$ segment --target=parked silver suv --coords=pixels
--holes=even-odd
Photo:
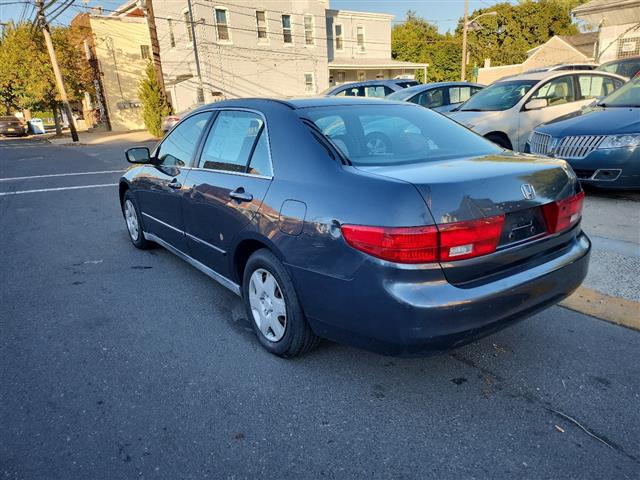
[[[523,74],[499,81],[479,92],[455,110],[447,114],[453,119],[487,138],[502,147],[519,151],[523,151],[530,133],[536,126],[577,110],[590,103],[596,98],[610,94],[625,83],[626,79],[620,75],[596,71],[553,71]]]

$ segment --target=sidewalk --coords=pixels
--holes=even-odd
[[[144,130],[139,131],[123,132],[78,132],[79,142],[74,143],[71,138],[70,134],[66,133],[61,137],[48,137],[48,142],[54,145],[93,145],[127,143],[144,143],[155,142],[159,140]]]

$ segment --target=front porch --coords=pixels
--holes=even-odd
[[[329,63],[329,81],[332,86],[350,82],[364,81],[380,79],[407,78],[415,78],[416,72],[422,72],[422,78],[426,80],[427,76],[428,64],[415,63],[384,59],[335,59]]]

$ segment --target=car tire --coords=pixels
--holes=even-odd
[[[489,134],[484,137],[487,139],[501,147],[509,150],[513,150],[512,144],[511,143],[508,138],[502,135],[496,134]]]
[[[135,247],[139,249],[149,249],[153,244],[147,240],[144,236],[141,219],[141,216],[136,202],[134,196],[130,190],[127,190],[123,198],[122,210],[130,240]]]
[[[273,253],[266,249],[260,249],[253,253],[247,262],[244,272],[242,286],[242,296],[248,318],[262,346],[271,353],[286,358],[290,358],[303,355],[319,345],[320,339],[311,329],[306,319],[295,290],[293,283],[282,264]]]

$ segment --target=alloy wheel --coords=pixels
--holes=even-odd
[[[138,240],[140,233],[139,223],[136,210],[131,200],[127,199],[125,202],[125,218],[127,225],[128,230],[131,237],[134,242]]]
[[[256,269],[250,277],[249,288],[249,301],[253,318],[259,330],[266,339],[272,342],[278,342],[284,337],[287,324],[286,305],[282,291],[276,279],[271,273],[264,269]]]

